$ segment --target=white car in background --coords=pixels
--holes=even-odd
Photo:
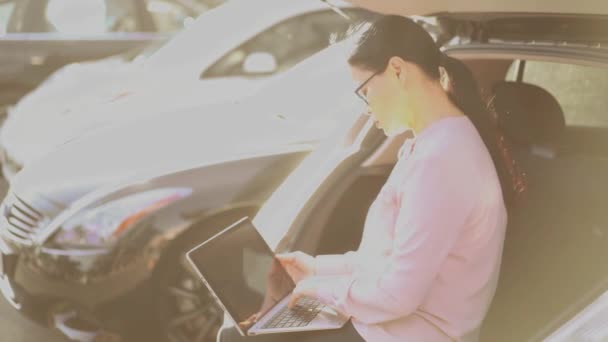
[[[71,66],[51,79],[42,87],[22,100],[11,112],[0,132],[0,140],[3,174],[9,181],[25,165],[63,144],[93,130],[141,118],[198,106],[202,104],[236,99],[257,89],[266,79],[287,69],[316,52],[328,46],[332,36],[345,31],[355,20],[372,15],[368,11],[356,9],[344,2],[336,1],[330,6],[322,1],[302,0],[232,0],[204,13],[183,31],[150,56],[140,62],[126,63],[118,59],[108,59],[99,64],[77,65]]]

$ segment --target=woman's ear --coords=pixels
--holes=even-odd
[[[402,58],[395,56],[389,59],[388,67],[393,70],[398,79],[402,82],[400,83],[405,83],[406,68],[407,64]]]

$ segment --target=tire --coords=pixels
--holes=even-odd
[[[155,326],[148,330],[148,334],[154,331],[154,336],[149,336],[144,340],[154,340],[166,342],[211,342],[215,341],[224,316],[223,310],[216,303],[204,285],[185,258],[186,252],[244,216],[251,216],[256,213],[252,210],[229,213],[193,226],[173,242],[161,258],[150,281],[150,294],[148,298],[150,310],[147,314],[152,314]]]

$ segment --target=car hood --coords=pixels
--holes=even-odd
[[[132,67],[131,63],[119,57],[115,57],[92,62],[70,64],[55,72],[33,91],[22,98],[10,112],[0,131],[0,142],[5,149],[15,150],[18,162],[29,158],[28,152],[24,153],[18,149],[22,146],[43,144],[50,142],[43,138],[60,133],[55,128],[68,128],[75,113],[85,111],[86,109],[107,101],[118,94],[126,93],[131,86],[127,85],[128,80],[135,78],[136,69]]]
[[[82,81],[90,82],[90,88],[95,88],[100,85],[103,86],[111,79],[124,72],[128,72],[133,69],[130,66],[130,62],[119,56],[115,56],[109,58],[93,61],[69,64],[59,69],[52,74],[34,90],[21,99],[16,108],[22,108],[26,109],[30,107],[36,106],[36,103],[53,100],[53,98],[66,92],[75,91],[82,94]],[[81,101],[80,97],[72,99],[74,101]],[[65,100],[65,97],[56,100],[60,102]]]
[[[297,123],[261,112],[255,113],[241,104],[225,103],[196,108],[154,117],[115,128],[104,129],[64,145],[43,158],[35,161],[26,167],[13,179],[11,186],[14,191],[24,197],[41,196],[61,207],[66,207],[75,200],[101,185],[145,174],[156,174],[244,158],[248,156],[274,152],[289,147],[299,146],[307,150],[311,146],[300,142],[315,140],[318,133],[312,129],[307,130]]]
[[[213,102],[220,102],[240,97],[253,91],[263,81],[244,79],[176,80],[171,77],[156,77],[153,82],[141,81],[137,83],[129,80],[142,77],[133,77],[136,72],[128,69],[114,68],[113,72],[104,66],[99,65],[83,71],[78,77],[63,77],[40,88],[16,108],[14,112],[7,120],[1,130],[0,142],[12,160],[22,165],[26,165],[64,144],[92,131],[169,111],[178,111],[182,109]],[[172,83],[171,87],[161,86]]]
[[[34,90],[23,97],[11,111],[10,116],[18,115],[27,117],[36,116],[42,116],[46,113],[67,110],[71,107],[76,107],[80,105],[100,100],[104,95],[109,96],[111,92],[125,87],[123,80],[128,80],[137,73],[130,62],[118,56],[96,61],[70,64],[63,67],[52,74]],[[88,84],[84,88],[83,84]]]
[[[263,88],[239,100],[203,105],[180,110],[155,111],[156,114],[117,125],[109,125],[68,142],[41,158],[35,160],[18,173],[11,181],[11,190],[26,199],[41,196],[61,206],[66,206],[97,187],[130,178],[161,174],[216,163],[245,158],[252,155],[271,154],[286,150],[300,149],[308,150],[321,139],[343,128],[341,124],[351,116],[361,114],[365,105],[351,92],[354,86],[347,64],[341,59],[349,45],[338,43],[302,62],[291,71],[277,75],[271,82],[263,81]]]

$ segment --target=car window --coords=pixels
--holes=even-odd
[[[294,17],[283,21],[262,32],[249,41],[228,53],[201,75],[202,78],[211,77],[242,76],[261,76],[283,71],[289,68],[315,53],[329,46],[332,35],[344,33],[352,23],[347,21],[331,10],[323,10]],[[362,10],[344,10],[355,20],[365,20],[370,18],[372,14]]]
[[[550,92],[560,104],[564,112],[567,126],[608,127],[608,115],[605,114],[608,107],[608,68],[601,68],[589,66],[539,61],[526,61],[522,81],[540,86]],[[516,79],[517,70],[515,62],[507,76],[512,80]]]
[[[8,1],[10,2],[6,2],[0,3],[0,34],[6,34],[11,16],[13,12],[15,5],[14,1]]]
[[[207,4],[200,0],[195,1],[193,0],[186,1],[174,0],[148,0],[146,4],[146,8],[153,20],[157,31],[162,32],[175,32],[180,30],[194,21],[195,17],[214,6],[216,4]]]
[[[136,10],[133,0],[48,0],[45,12],[45,16],[48,23],[48,31],[70,34],[97,34],[109,32],[135,32],[139,30]]]

